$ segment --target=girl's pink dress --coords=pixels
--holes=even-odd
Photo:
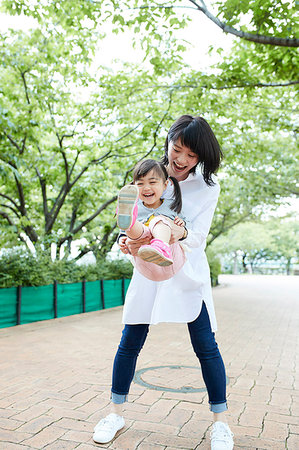
[[[186,259],[184,251],[179,242],[170,245],[173,259],[173,264],[165,267],[149,262],[142,260],[139,256],[134,256],[134,264],[137,270],[143,275],[147,278],[153,281],[163,281],[171,278],[181,269],[184,264]],[[161,221],[167,225],[170,226],[168,218],[163,216],[157,216],[150,220],[149,226],[143,225],[144,229],[143,233],[139,239],[147,237],[152,237],[152,230],[155,225],[160,221]]]

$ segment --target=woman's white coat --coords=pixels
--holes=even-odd
[[[198,169],[195,174],[189,174],[186,180],[180,182],[183,202],[183,212],[190,223],[188,231],[188,236],[183,242],[186,253],[186,262],[180,271],[169,280],[158,282],[152,281],[146,278],[135,269],[126,296],[123,314],[123,324],[156,324],[160,322],[169,322],[188,323],[196,319],[201,310],[203,300],[206,304],[211,324],[212,330],[216,332],[217,326],[211,289],[210,272],[205,252],[206,240],[209,231],[216,206],[220,190],[219,184],[215,180],[215,185],[209,186],[205,183],[201,173]],[[163,197],[168,198],[172,197],[172,187],[169,183]]]

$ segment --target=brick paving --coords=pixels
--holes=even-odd
[[[136,370],[164,366],[144,373],[143,378],[147,383],[177,389],[178,392],[158,391],[133,383],[129,399],[125,409],[126,425],[111,444],[97,445],[91,439],[93,427],[108,410],[111,372],[113,359],[121,333],[121,308],[106,310],[14,327],[0,330],[0,449],[73,449],[88,450],[98,447],[120,450],[208,449],[212,415],[208,409],[207,392],[180,392],[181,387],[204,387],[199,370],[196,381],[198,363],[190,344],[185,324],[160,324],[152,327],[146,344],[139,358]],[[229,379],[228,392],[229,411],[228,420],[235,437],[235,449],[299,450],[299,374],[298,369],[299,293],[299,277],[271,276],[227,276],[220,277],[221,285],[213,290],[219,328],[217,338],[226,366]],[[168,367],[177,365],[189,367],[185,369]]]

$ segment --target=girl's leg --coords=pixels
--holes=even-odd
[[[144,227],[142,223],[137,220],[136,221],[131,227],[131,228],[126,230],[126,235],[131,239],[136,240],[134,239],[139,239],[142,235],[144,231]]]
[[[195,321],[188,323],[188,327],[192,345],[195,352],[200,362],[202,371],[203,378],[207,388],[209,398],[210,408],[214,415],[214,419],[223,421],[224,413],[227,409],[226,398],[226,376],[224,364],[216,342],[214,333],[212,332],[209,317],[205,303],[203,302],[201,313]]]
[[[143,260],[163,267],[168,266],[173,264],[171,249],[169,243],[170,238],[171,234],[171,226],[169,222],[170,219],[163,216],[157,216],[149,222],[149,229],[153,237],[154,238],[150,241],[150,245],[145,245],[141,246],[139,250],[137,255]]]
[[[158,221],[154,226],[151,231],[152,231],[152,234],[155,239],[159,239],[168,244],[169,244],[169,242],[171,234],[171,230],[170,226],[161,221]]]

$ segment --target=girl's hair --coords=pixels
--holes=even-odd
[[[211,128],[205,119],[201,117],[194,117],[190,115],[183,115],[176,120],[170,128],[165,142],[164,149],[165,154],[162,159],[162,163],[167,166],[169,162],[168,157],[168,146],[170,142],[174,143],[179,140],[181,144],[189,148],[192,152],[196,153],[199,157],[198,163],[201,164],[204,181],[210,186],[214,184],[211,176],[218,169],[223,156],[220,146]],[[196,166],[189,171],[195,174]]]
[[[170,178],[172,182],[174,187],[173,201],[170,206],[171,209],[180,214],[182,207],[182,201],[181,190],[178,181],[173,177],[169,177],[167,171],[165,167],[161,162],[151,159],[147,159],[137,163],[133,171],[133,182],[135,183],[141,178],[148,174],[152,169],[155,174],[165,182]]]

